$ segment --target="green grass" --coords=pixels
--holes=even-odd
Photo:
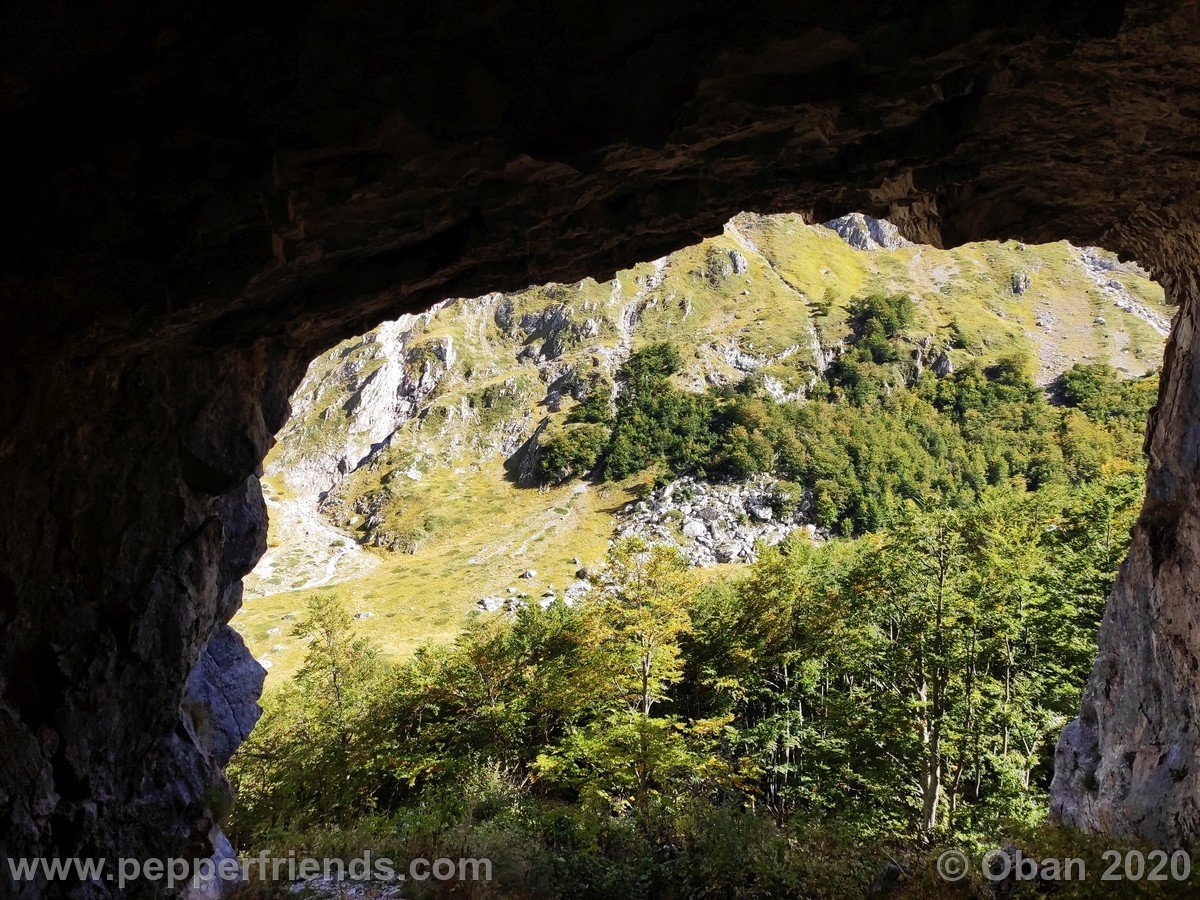
[[[575,579],[577,556],[584,565],[594,564],[605,555],[614,510],[634,498],[639,481],[595,486],[578,493],[576,484],[545,491],[518,488],[505,480],[499,462],[462,476],[442,468],[414,486],[423,508],[444,508],[447,515],[415,555],[373,550],[383,561],[376,570],[361,580],[247,600],[234,623],[257,658],[271,661],[269,684],[276,684],[294,672],[303,658],[304,646],[288,633],[292,622],[283,616],[298,616],[310,595],[332,592],[343,599],[351,613],[372,612],[372,617],[355,623],[360,633],[376,640],[389,655],[403,657],[425,642],[452,639],[458,632],[466,615],[484,595],[504,595],[509,586],[536,598],[551,585],[560,592]],[[519,576],[528,569],[536,570],[536,578],[524,579]]]

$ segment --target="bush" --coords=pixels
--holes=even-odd
[[[849,308],[851,324],[859,336],[877,330],[886,338],[894,338],[914,322],[914,305],[907,295],[891,295],[873,294],[852,303]]]
[[[806,498],[806,492],[803,486],[785,479],[781,479],[774,485],[774,494],[772,498],[772,506],[776,514],[783,518],[790,517],[804,502]]]
[[[587,423],[610,424],[613,417],[612,395],[614,387],[612,381],[601,371],[593,371],[588,377],[586,386],[581,388],[576,396],[580,402],[568,412],[566,420],[569,423]]]
[[[618,398],[613,430],[603,464],[603,474],[606,479],[618,480],[661,463],[667,469],[678,474],[701,470],[708,460],[712,451],[714,397],[709,394],[694,394],[677,388],[668,380],[682,365],[681,357],[673,346],[664,343],[651,345],[634,354],[621,369],[622,390]]]
[[[560,483],[578,475],[586,474],[595,468],[598,460],[609,439],[609,428],[601,424],[582,422],[567,424],[560,428],[548,431],[539,441],[537,467],[539,478],[543,483]]]
[[[741,425],[734,425],[719,438],[715,450],[715,459],[711,468],[715,472],[735,479],[742,480],[763,472],[770,471],[773,465],[774,449],[769,439],[759,430],[752,431]]]
[[[1058,384],[1064,401],[1068,406],[1085,408],[1094,407],[1103,396],[1109,392],[1119,377],[1112,367],[1104,364],[1077,364],[1059,377]]]
[[[633,354],[621,369],[621,376],[627,386],[635,392],[644,387],[652,387],[680,371],[682,367],[682,359],[677,348],[665,341],[649,345]]]

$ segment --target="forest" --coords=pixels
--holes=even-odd
[[[598,379],[581,387],[567,424],[545,435],[537,462],[543,480],[615,480],[650,471],[657,482],[691,473],[715,480],[774,474],[780,507],[805,502],[820,530],[816,541],[801,530],[776,547],[761,547],[754,564],[703,576],[673,548],[628,538],[614,543],[589,595],[574,603],[528,604],[513,614],[471,614],[456,641],[425,646],[403,662],[387,662],[334,596],[316,597],[292,629],[309,647],[297,677],[265,698],[263,719],[235,760],[232,835],[240,846],[291,846],[314,852],[383,845],[399,856],[487,856],[495,865],[494,896],[852,896],[865,894],[889,867],[919,882],[933,848],[1047,838],[1046,800],[1057,734],[1075,713],[1094,656],[1096,631],[1142,497],[1141,436],[1157,379],[1122,379],[1106,365],[1076,365],[1047,390],[1034,383],[1020,357],[938,374],[915,358],[900,336],[912,311],[905,296],[870,296],[853,306],[854,337],[802,399],[776,402],[751,378],[733,387],[691,393],[672,382],[682,362],[671,344],[648,344],[629,358],[614,385]]]

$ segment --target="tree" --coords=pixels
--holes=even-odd
[[[354,620],[340,600],[333,593],[311,597],[304,613],[291,630],[292,636],[308,642],[308,652],[294,680],[318,714],[316,720],[319,726],[333,731],[344,746],[352,739],[347,722],[351,710],[364,689],[379,672],[378,648],[369,639],[356,636],[353,628]]]
[[[623,386],[617,400],[617,408],[610,440],[604,455],[602,474],[607,479],[618,480],[659,464],[672,471],[682,473],[700,470],[708,462],[714,437],[712,425],[714,398],[709,394],[696,394],[674,387],[668,379],[681,367],[681,357],[670,343],[651,344],[634,354],[622,367],[619,374]]]
[[[695,584],[686,559],[675,548],[660,544],[650,545],[640,538],[627,538],[617,543],[610,551],[602,577],[605,586],[597,599],[608,630],[604,643],[619,663],[614,685],[631,712],[648,719],[654,705],[666,697],[667,688],[682,676],[680,639],[692,629],[688,611],[695,592]]]
[[[386,754],[387,740],[378,728],[373,712],[374,700],[384,688],[386,673],[373,642],[354,634],[354,621],[340,600],[331,594],[312,596],[291,634],[309,644],[305,659],[293,681],[264,699],[264,715],[235,759],[230,773],[238,789],[240,809],[235,821],[242,831],[255,831],[274,825],[299,826],[321,818],[362,814],[369,810],[384,779],[378,760]]]
[[[686,560],[674,547],[648,544],[640,538],[627,538],[611,547],[600,581],[601,585],[587,602],[601,626],[599,657],[595,674],[608,680],[610,702],[606,712],[582,728],[571,730],[563,741],[537,760],[540,775],[564,784],[574,784],[587,795],[620,808],[627,798],[644,817],[649,814],[651,802],[670,796],[669,785],[712,767],[713,758],[691,751],[688,736],[710,732],[708,723],[682,723],[675,717],[654,714],[657,706],[668,699],[670,689],[683,675],[681,640],[692,631],[689,610],[696,588]]]
[[[964,622],[961,590],[965,550],[958,516],[946,509],[927,513],[909,505],[906,519],[895,532],[889,533],[877,552],[867,558],[865,597],[875,610],[881,635],[874,662],[874,679],[894,703],[895,711],[909,722],[908,745],[913,747],[910,758],[919,795],[918,830],[929,834],[938,824],[943,788],[943,749],[964,643]]]

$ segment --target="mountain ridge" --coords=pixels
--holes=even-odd
[[[918,371],[926,366],[943,375],[972,360],[987,362],[1014,353],[1025,356],[1045,387],[1074,362],[1104,362],[1133,377],[1158,365],[1168,313],[1160,290],[1143,272],[1100,251],[1066,245],[981,244],[945,251],[904,242],[889,225],[855,215],[816,227],[796,217],[742,215],[732,219],[722,235],[599,282],[535,286],[525,291],[446,301],[420,315],[403,317],[331,349],[314,361],[293,399],[293,416],[265,464],[264,483],[272,514],[271,547],[247,583],[247,605],[237,622],[261,662],[290,669],[297,650],[282,632],[307,593],[326,587],[354,594],[351,605],[389,635],[384,618],[410,620],[392,648],[404,653],[424,636],[451,635],[463,613],[482,598],[559,589],[602,553],[620,508],[644,492],[646,479],[521,490],[508,479],[503,464],[541,428],[560,420],[592,388],[615,392],[618,369],[636,347],[667,339],[679,346],[685,365],[674,379],[684,390],[729,387],[750,376],[777,402],[801,401],[846,345],[850,301],[869,292],[905,293],[913,298],[917,319],[903,337]],[[512,521],[468,514],[471,504],[514,513]],[[541,574],[521,582],[513,580],[531,570]]]

